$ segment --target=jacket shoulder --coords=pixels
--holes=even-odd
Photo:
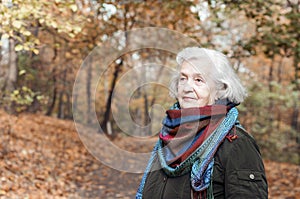
[[[259,148],[253,136],[250,134],[244,129],[241,127],[237,126],[231,130],[228,135],[220,146],[215,155],[215,160],[223,167],[225,163],[226,165],[227,160],[232,158],[232,156],[236,156],[234,158],[242,157],[246,157],[251,158],[243,160],[246,161],[251,159],[262,158],[259,156],[261,156]],[[232,135],[237,135],[233,138]],[[242,158],[237,159],[240,160],[244,158]]]
[[[268,198],[268,193],[267,182],[262,159],[259,148],[254,139],[250,134],[243,129],[237,126],[234,133],[234,129],[228,133],[231,135],[237,135],[235,139],[225,139],[216,153],[214,159],[215,159],[213,179],[214,183],[214,194],[215,198],[226,198],[230,199],[245,198]]]

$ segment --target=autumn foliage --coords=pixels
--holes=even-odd
[[[72,120],[74,107],[86,98],[90,103],[86,109],[82,109],[83,119],[92,122],[90,115],[94,111],[106,134],[114,138],[115,144],[127,150],[135,151],[137,146],[129,146],[130,138],[122,135],[122,130],[111,113],[117,113],[120,117],[125,118],[123,108],[129,108],[130,118],[138,125],[144,126],[150,124],[146,132],[136,132],[134,127],[128,131],[145,136],[156,134],[164,113],[162,109],[168,109],[175,100],[169,97],[167,89],[158,85],[142,85],[131,93],[130,100],[124,102],[123,97],[142,80],[146,79],[156,82],[169,82],[169,77],[162,68],[176,67],[174,54],[158,49],[146,48],[123,54],[105,66],[104,76],[95,89],[91,82],[99,80],[92,71],[103,64],[103,60],[87,59],[88,55],[96,48],[112,40],[115,44],[104,46],[110,52],[115,46],[122,50],[126,49],[124,45],[135,39],[127,35],[130,31],[149,27],[153,27],[176,32],[192,39],[200,46],[219,50],[228,56],[235,70],[249,91],[249,95],[245,102],[238,106],[241,124],[255,137],[264,158],[270,187],[270,198],[300,198],[299,191],[300,137],[300,82],[299,1],[290,0],[198,1],[152,1],[130,0],[111,1],[91,0],[54,0],[50,2],[45,0],[9,0],[0,2],[0,134],[1,138],[0,149],[0,196],[4,198],[72,198],[85,197],[96,198],[132,198],[141,176],[119,172],[105,166],[91,156],[79,139]],[[84,86],[86,90],[73,93],[74,82],[83,63],[89,69]],[[152,39],[158,44],[166,46],[179,43],[176,38],[167,43],[145,31],[142,42]],[[123,84],[118,83],[129,71],[132,75],[130,80]],[[118,85],[122,91],[119,98],[113,98],[113,94]],[[152,146],[140,146],[139,150],[149,150]],[[90,97],[95,94],[97,100],[91,103]],[[134,68],[138,66],[142,66],[139,71]],[[148,63],[155,63],[159,68]],[[112,54],[107,53],[105,58]],[[158,103],[162,108],[157,108]]]

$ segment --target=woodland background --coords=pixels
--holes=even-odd
[[[91,157],[80,142],[72,123],[72,101],[90,97],[92,92],[88,83],[86,92],[72,98],[72,90],[76,75],[83,61],[94,48],[104,43],[111,37],[117,37],[122,32],[147,27],[157,27],[170,29],[195,39],[202,46],[222,51],[229,57],[236,71],[249,91],[249,96],[245,102],[239,106],[240,122],[257,140],[265,160],[271,186],[270,190],[272,198],[300,198],[300,187],[299,173],[300,156],[300,118],[299,113],[300,89],[300,0],[238,0],[160,1],[125,0],[120,1],[72,0],[21,0],[1,0],[0,5],[0,34],[1,38],[0,77],[1,136],[0,153],[1,172],[0,187],[0,196],[11,198],[25,196],[29,198],[53,196],[58,197],[93,197],[124,198],[133,196],[140,176],[134,176],[110,170]],[[174,56],[163,51],[144,49],[123,55],[117,61],[112,63],[106,73],[105,83],[98,86],[97,91],[96,111],[99,121],[114,142],[128,148],[126,143],[130,138],[122,135],[111,114],[112,109],[118,111],[119,108],[113,100],[112,95],[118,80],[136,64],[140,64],[142,60],[153,59],[163,65],[174,65]],[[138,88],[132,97],[130,107],[133,120],[142,126],[150,123],[151,107],[155,104],[162,104],[166,108],[172,104],[172,99],[166,99],[168,92],[155,85]],[[147,74],[144,78],[165,78],[159,69],[146,65],[143,74]],[[127,187],[121,186],[117,189],[111,189],[113,183],[117,182],[120,175],[128,180]],[[151,127],[144,135],[156,134]],[[85,120],[89,121],[90,106],[85,111],[87,116]],[[105,128],[108,123],[112,123],[112,132]],[[80,196],[69,194],[77,192],[81,189]],[[98,78],[91,73],[88,79]],[[132,84],[124,85],[124,92]],[[130,146],[134,150],[141,150]]]

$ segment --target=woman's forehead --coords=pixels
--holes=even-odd
[[[201,76],[202,74],[202,70],[201,70],[197,67],[192,64],[191,64],[187,62],[183,62],[183,63],[180,69],[180,73],[183,74],[190,74],[197,75]]]
[[[182,71],[188,72],[192,72],[201,75],[207,75],[211,73],[215,68],[213,63],[208,58],[205,58],[201,59],[191,59],[183,61],[182,65],[180,67],[180,72],[184,72]]]

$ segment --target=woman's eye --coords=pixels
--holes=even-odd
[[[183,76],[179,78],[179,82],[178,83],[182,85],[186,83],[187,79],[187,78]]]
[[[202,82],[204,81],[200,78],[196,78],[195,81],[198,82]]]
[[[187,79],[184,77],[180,77],[180,81],[185,81]]]

